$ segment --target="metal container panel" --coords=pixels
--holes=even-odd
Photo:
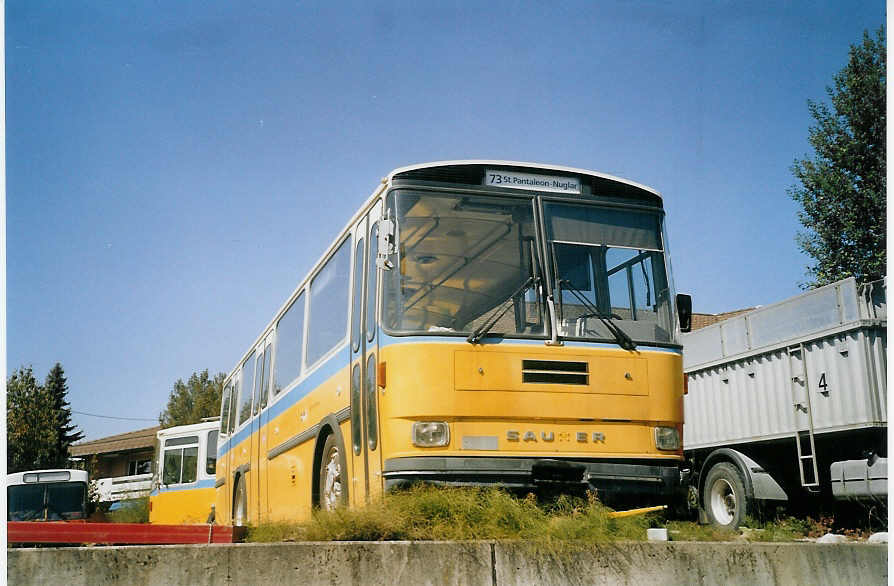
[[[860,292],[852,278],[693,333],[684,339],[684,368],[689,377],[688,393],[684,399],[684,441],[686,449],[740,443],[792,436],[811,427],[816,434],[887,424],[886,369],[886,328],[881,320],[886,319],[886,282],[875,283]],[[751,350],[758,343],[762,348]]]
[[[885,372],[886,357],[880,351],[884,344],[880,339],[884,335],[880,328],[864,328],[805,343],[808,389],[815,433],[886,423],[887,419],[884,394],[885,383],[879,380],[877,371]]]
[[[683,335],[685,368],[690,368],[738,356],[816,334],[825,333],[848,324],[859,324],[861,320],[874,319],[886,319],[886,280],[880,281],[859,288],[854,279],[850,278],[802,294],[787,300],[754,310],[731,319]]]
[[[793,435],[797,423],[790,382],[790,373],[785,349],[735,361],[689,373],[688,393],[684,399],[684,444],[687,449],[696,447],[753,441]]]

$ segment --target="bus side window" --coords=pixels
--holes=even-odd
[[[205,473],[209,475],[214,475],[216,472],[217,450],[218,436],[218,430],[212,430],[208,432],[206,448],[206,458]]]
[[[253,414],[257,414],[266,404],[266,398],[268,391],[268,387],[267,382],[271,359],[271,346],[268,345],[262,355],[258,357],[255,379],[255,390],[253,408]]]
[[[229,415],[232,389],[232,386],[229,382],[224,389],[222,396],[222,402],[220,418],[220,434],[225,436],[228,432]]]
[[[237,427],[245,423],[251,416],[252,394],[255,366],[255,354],[253,353],[245,362],[242,367],[240,380],[239,407]]]
[[[355,352],[360,348],[360,340],[362,335],[360,331],[361,327],[362,290],[364,247],[364,240],[362,237],[357,239],[355,255],[354,288],[351,327],[351,339],[352,351]]]
[[[278,395],[286,386],[300,375],[303,340],[305,300],[303,291],[296,299],[279,321],[276,328],[276,359],[274,363],[274,396]]]
[[[271,364],[273,349],[273,344],[268,344],[264,352],[264,365],[262,371],[262,382],[259,394],[260,396],[260,409],[263,409],[267,406],[270,389],[271,368]]]
[[[368,258],[367,299],[366,329],[368,342],[372,342],[375,336],[376,326],[376,303],[377,281],[377,271],[376,260],[378,245],[378,222],[371,222],[369,234]]]
[[[232,434],[235,428],[236,424],[237,402],[237,397],[236,384],[235,381],[231,390],[230,408],[228,424],[226,434]]]
[[[308,318],[307,364],[312,365],[343,340],[347,332],[348,292],[350,277],[350,239],[345,239],[335,253],[328,259],[323,267],[313,278],[310,288],[310,304]]]

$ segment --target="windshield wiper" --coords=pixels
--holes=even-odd
[[[468,343],[477,344],[490,330],[496,323],[508,310],[512,305],[512,300],[530,285],[536,281],[534,276],[529,276],[511,295],[497,306],[491,316],[470,334],[467,338]]]
[[[626,350],[632,350],[636,349],[636,344],[629,335],[613,322],[611,315],[606,316],[591,302],[583,296],[582,292],[578,289],[567,279],[559,279],[558,283],[560,287],[566,286],[573,296],[579,300],[590,313],[578,317],[578,319],[592,316],[598,318],[615,337],[620,347]]]

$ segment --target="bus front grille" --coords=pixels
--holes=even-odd
[[[577,362],[542,360],[522,360],[522,383],[528,383],[578,385],[587,386],[589,381],[588,362]]]

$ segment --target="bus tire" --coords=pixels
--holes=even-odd
[[[319,476],[319,506],[321,510],[330,511],[345,505],[345,479],[346,471],[343,466],[344,457],[334,434],[330,433],[325,440],[320,461]]]
[[[735,529],[744,521],[746,516],[752,508],[752,504],[746,493],[744,480],[734,464],[727,462],[720,462],[713,465],[706,476],[703,486],[702,502],[709,522],[714,525],[722,528]]]
[[[234,491],[233,502],[233,525],[238,527],[245,526],[247,519],[247,497],[245,487],[244,474],[238,478]]]

